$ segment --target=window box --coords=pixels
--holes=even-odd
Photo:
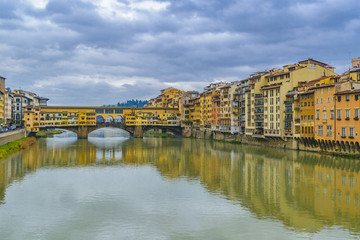
[[[354,117],[354,120],[359,120],[359,117]]]
[[[350,120],[350,118],[348,117],[346,117],[345,120]]]
[[[350,101],[350,99],[346,99],[346,101]]]
[[[341,136],[341,138],[346,138],[346,136]]]
[[[338,117],[337,120],[341,120],[342,119]]]
[[[349,136],[350,139],[353,139],[355,137],[353,136]]]

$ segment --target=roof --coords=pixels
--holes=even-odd
[[[283,75],[290,73],[290,71],[285,71],[287,72],[281,72],[272,74],[265,76],[266,78],[271,77]]]
[[[307,64],[308,61],[312,61],[322,65],[329,66],[328,64],[315,60],[311,58],[309,58],[306,60],[299,61],[299,64],[302,64],[306,62]]]
[[[318,86],[311,87],[310,89],[314,89],[328,87],[335,86],[335,83],[331,83],[333,84],[325,84]]]
[[[298,95],[304,95],[314,93],[314,90],[309,90],[309,91],[298,93]]]
[[[283,85],[273,85],[275,86],[262,87],[261,90],[263,90],[277,88],[281,87]]]
[[[337,92],[336,91],[335,95],[339,95],[348,94],[360,93],[360,89],[356,89],[354,90],[348,90]]]
[[[231,84],[229,84],[224,86],[218,87],[221,89],[226,88],[230,88],[231,86]]]
[[[49,100],[49,98],[37,96],[34,98],[37,98],[41,100]]]

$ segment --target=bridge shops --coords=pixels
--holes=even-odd
[[[25,108],[24,120],[27,132],[35,133],[48,128],[61,128],[76,132],[82,138],[87,138],[87,134],[99,128],[107,126],[111,126],[123,128],[133,134],[136,132],[134,127],[138,126],[142,129],[154,127],[180,127],[180,111],[176,108],[151,108],[117,107],[53,107],[49,106],[43,107],[37,107],[29,106]]]

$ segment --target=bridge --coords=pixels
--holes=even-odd
[[[87,138],[89,133],[98,129],[106,127],[114,127],[122,129],[128,132],[135,137],[143,137],[143,133],[149,130],[165,132],[171,132],[175,134],[181,134],[180,119],[180,111],[176,108],[171,108],[117,107],[87,107],[65,106],[26,106],[24,113],[25,126],[28,133],[34,133],[51,128],[56,128],[65,129],[77,133],[78,138]]]

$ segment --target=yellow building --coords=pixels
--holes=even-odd
[[[326,64],[312,59],[309,59],[304,61],[300,61],[298,64],[286,65],[281,70],[275,69],[265,75],[264,74],[266,85],[261,86],[262,94],[264,97],[264,136],[284,138],[286,132],[284,132],[285,126],[285,107],[286,95],[293,90],[297,88],[300,82],[307,82],[325,75],[326,76],[330,76],[334,75],[334,68]]]

